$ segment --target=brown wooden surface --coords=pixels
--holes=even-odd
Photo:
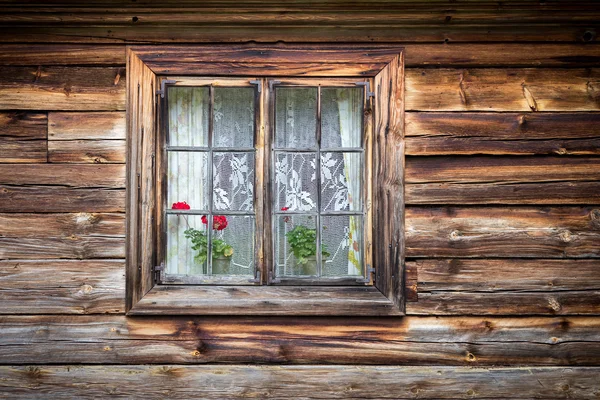
[[[473,155],[477,154],[514,155],[554,154],[563,155],[600,155],[600,113],[512,113],[418,112],[408,112],[406,116],[406,155]]]
[[[87,65],[118,66],[125,67],[125,45],[88,45],[84,44],[78,45],[67,45],[29,44],[25,46],[21,44],[2,44],[0,47],[0,65],[30,66],[79,65]]]
[[[184,366],[180,365],[132,366],[70,366],[0,366],[0,379],[4,388],[11,393],[11,398],[54,397],[84,397],[94,398],[110,396],[120,398],[160,398],[187,399],[194,396],[209,399],[237,399],[258,398],[281,399],[297,398],[312,399],[366,398],[375,399],[411,399],[416,397],[433,399],[474,397],[504,399],[511,398],[566,399],[570,398],[591,399],[597,397],[600,368],[592,367],[585,368],[569,367],[494,368],[476,369],[465,367],[336,366]],[[144,386],[143,394],[139,387]]]
[[[600,326],[597,317],[524,317],[520,318],[470,317],[338,318],[241,317],[163,317],[129,318],[114,315],[70,316],[0,316],[0,332],[4,344],[0,359],[1,364],[33,364],[43,357],[50,363],[124,364],[149,363],[175,363],[198,364],[217,362],[235,363],[342,364],[432,365],[476,366],[497,365],[547,365],[594,366],[600,351]]]
[[[491,69],[406,69],[406,110],[429,111],[598,111],[600,107],[600,92],[594,88],[600,86],[598,69],[544,69],[542,73],[536,68],[514,69],[489,68]]]
[[[406,209],[406,257],[496,257],[581,258],[600,258],[600,249],[597,244],[600,239],[600,209],[591,207],[440,207],[430,208],[413,206]]]
[[[373,207],[374,211],[373,258],[375,273],[375,286],[388,298],[403,311],[405,302],[402,290],[404,286],[404,256],[405,252],[404,233],[404,156],[404,59],[401,53],[390,62],[374,79],[374,130]]]
[[[403,314],[396,303],[389,299],[373,286],[348,286],[344,287],[326,286],[199,286],[156,285],[129,311],[129,315],[247,315],[291,315],[306,316],[313,315],[396,316]]]
[[[65,314],[124,313],[124,305],[125,283],[124,274],[124,260],[107,261],[103,260],[95,261],[52,260],[52,261],[5,260],[0,262],[0,314]],[[52,240],[45,242],[49,245],[53,245]]]
[[[126,140],[72,140],[67,141],[48,141],[48,162],[53,163],[93,163],[97,164],[116,163],[124,164],[126,160]]]
[[[47,161],[47,118],[45,113],[9,112],[0,112],[0,163],[43,163]]]
[[[504,157],[472,156],[437,156],[433,157],[408,157],[406,161],[406,204],[600,204],[600,158],[584,157],[524,157],[520,156]]]
[[[65,140],[124,140],[126,137],[126,121],[125,112],[50,112],[48,116],[48,139],[52,141]]]

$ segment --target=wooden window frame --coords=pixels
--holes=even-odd
[[[320,45],[304,46],[214,45],[210,46],[129,46],[127,50],[127,137],[128,159],[126,306],[128,315],[317,315],[397,316],[404,314],[404,175],[404,75],[403,48],[383,46]],[[162,186],[163,174],[156,164],[156,156],[161,102],[156,101],[163,76],[238,77],[255,76],[286,79],[307,77],[324,78],[371,78],[374,83],[373,109],[364,111],[370,116],[365,120],[373,126],[372,203],[365,206],[373,213],[371,250],[375,275],[372,286],[342,286],[222,285],[155,285],[158,232],[163,232],[156,214],[161,211],[157,203],[157,190]],[[260,128],[264,130],[267,122],[263,121]]]

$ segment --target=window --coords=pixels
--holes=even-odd
[[[402,51],[383,47],[365,49],[339,46],[310,49],[303,47],[253,47],[203,46],[182,48],[128,48],[128,110],[129,168],[127,306],[130,315],[144,314],[401,315],[403,310],[403,154]]]

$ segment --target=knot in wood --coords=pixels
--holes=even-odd
[[[461,233],[459,231],[455,230],[451,232],[449,236],[451,240],[457,240],[461,237]]]
[[[469,352],[467,352],[466,359],[469,362],[475,362],[477,360],[475,355]]]
[[[84,294],[89,294],[93,291],[93,287],[89,285],[85,284],[81,287],[81,292]]]
[[[572,233],[568,230],[563,230],[565,231],[561,231],[559,234],[560,239],[564,242],[567,243],[571,242],[573,240]]]
[[[590,213],[590,217],[592,224],[596,229],[600,228],[600,209],[593,209]]]
[[[559,147],[555,152],[555,153],[560,155],[564,155],[568,153],[567,149],[563,147]]]
[[[549,307],[555,312],[556,312],[560,311],[561,307],[558,301],[554,298],[549,298],[548,301]]]

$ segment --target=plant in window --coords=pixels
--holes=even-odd
[[[316,250],[316,229],[312,229],[302,225],[296,225],[293,229],[286,233],[287,240],[291,248],[292,253],[296,259],[297,264],[301,266],[302,275],[317,275]],[[323,258],[330,256],[325,246],[323,244],[321,252]]]

